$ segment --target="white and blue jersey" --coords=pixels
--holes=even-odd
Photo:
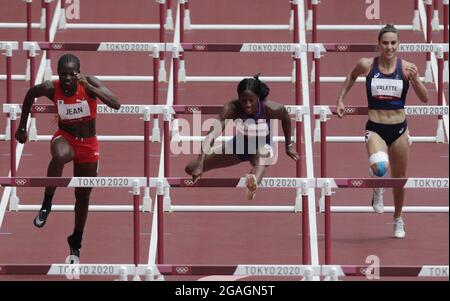
[[[379,58],[375,57],[370,71],[366,78],[366,89],[368,101],[368,108],[378,110],[393,110],[404,109],[407,93],[409,86],[409,82],[405,77],[402,70],[402,59],[397,58],[396,66],[394,72],[390,74],[385,74],[380,71],[378,63],[379,63]]]
[[[240,108],[235,120],[236,130],[236,135],[226,143],[226,148],[232,150],[232,153],[236,155],[242,161],[247,161],[251,159],[252,155],[256,154],[261,147],[271,148],[272,141],[271,132],[271,121],[267,118],[263,101],[259,101],[257,113],[253,116],[246,115]]]

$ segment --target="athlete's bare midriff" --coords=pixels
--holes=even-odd
[[[392,110],[370,110],[369,108],[368,114],[369,120],[376,123],[385,124],[397,124],[402,123],[405,119],[405,114],[404,109]]]

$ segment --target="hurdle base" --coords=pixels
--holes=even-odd
[[[152,206],[152,200],[150,196],[150,191],[149,187],[145,187],[144,190],[143,202],[142,209],[143,212],[151,212]]]
[[[19,202],[20,200],[16,193],[16,187],[12,187],[11,190],[11,194],[9,200],[9,211],[19,211]]]

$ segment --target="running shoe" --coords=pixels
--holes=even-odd
[[[382,188],[375,188],[373,191],[372,205],[373,209],[376,213],[383,213],[384,211],[384,206],[383,197],[384,189]]]
[[[51,211],[50,210],[42,209],[40,209],[33,222],[36,227],[41,228],[45,225],[47,218]]]

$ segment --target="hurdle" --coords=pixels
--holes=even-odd
[[[13,50],[18,50],[18,42],[12,42],[2,41],[0,44],[0,51],[4,49],[6,60],[6,90],[5,88],[6,96],[6,103],[8,104],[12,103],[12,81],[11,77],[12,71],[12,62]],[[0,141],[2,140],[6,141],[9,140],[11,149],[15,148],[16,143],[12,132],[15,125],[15,114],[8,114],[6,118],[6,123],[5,134],[0,136]],[[16,161],[15,156],[11,155],[10,162],[10,171],[9,176],[16,176],[15,166],[16,168]],[[8,195],[8,198],[15,202],[18,199],[16,195],[16,189],[12,188],[11,190],[5,190],[4,195]],[[0,222],[2,218],[0,214]]]
[[[136,266],[128,264],[62,264],[38,265],[2,264],[0,268],[0,275],[52,275],[65,276],[69,279],[80,279],[80,276],[119,276],[118,280],[127,281],[129,276],[133,276],[133,280],[140,280],[139,275],[146,281],[162,280],[159,276],[165,275],[176,276],[201,276],[214,274],[240,276],[264,276],[285,277],[300,276],[309,281],[313,280],[313,276],[320,276],[327,277],[331,281],[338,281],[340,277],[365,277],[370,280],[382,277],[420,277],[449,278],[449,267],[442,265],[410,266],[385,266],[377,267],[358,265],[256,265],[216,265],[168,264],[146,265],[140,264]]]
[[[318,0],[308,0],[308,14],[306,30],[314,32],[318,30],[329,31],[352,30],[375,30],[377,31],[381,29],[383,25],[340,25],[318,24],[319,7],[320,1]],[[427,19],[429,19],[430,29],[434,31],[439,31],[445,28],[445,24],[449,23],[439,24],[438,9],[438,1],[434,1],[434,5],[432,0],[422,0],[427,6]],[[400,30],[404,30],[423,31],[420,25],[419,12],[419,0],[413,0],[413,19],[411,25],[396,25],[396,28]],[[448,7],[448,0],[442,0],[444,12]],[[433,17],[431,17],[431,13],[433,13]]]
[[[248,43],[240,44],[187,43],[166,43],[166,51],[172,51],[172,59],[171,80],[168,88],[172,93],[168,98],[167,104],[173,106],[176,114],[188,114],[201,113],[216,114],[220,112],[221,107],[189,105],[181,106],[179,102],[178,88],[183,72],[179,72],[181,68],[182,53],[190,51],[197,52],[287,52],[293,54],[296,67],[295,97],[296,103],[294,110],[296,114],[296,121],[301,121],[301,117],[305,108],[300,107],[300,54],[303,48],[297,44],[283,44],[279,43],[253,44]],[[236,179],[201,179],[194,185],[191,179],[170,178],[169,171],[169,153],[171,137],[177,137],[178,125],[174,121],[175,134],[170,132],[170,124],[173,114],[167,113],[164,118],[164,137],[163,154],[164,160],[161,160],[159,176],[168,179],[169,183],[165,184],[161,183],[157,189],[157,202],[155,202],[154,219],[158,223],[151,229],[158,229],[156,243],[151,239],[149,262],[164,263],[164,246],[162,234],[164,229],[164,209],[168,209],[167,203],[170,202],[169,189],[177,187],[205,187],[235,187],[240,182]],[[228,206],[182,206],[173,206],[169,208],[180,211],[238,211],[242,211],[243,205],[239,208]],[[302,190],[297,189],[297,195],[302,194],[302,221],[304,225],[301,231],[308,231],[309,220],[308,216],[309,212],[307,196],[309,188],[306,181]],[[302,257],[303,263],[309,262],[309,234],[304,233],[303,238],[303,250]],[[301,130],[299,122],[297,122],[296,129],[297,152],[301,155]],[[301,170],[300,159],[296,163],[296,177],[300,177]],[[154,257],[152,249],[157,246]],[[273,209],[260,207],[259,210]],[[244,210],[254,210],[256,206]],[[177,183],[170,184],[171,181],[177,181]],[[192,140],[191,136],[184,139]],[[179,25],[185,23],[180,21]]]
[[[0,187],[43,187],[47,186],[56,187],[93,187],[116,188],[127,188],[132,187],[132,192],[133,198],[132,202],[133,222],[133,265],[138,267],[140,259],[140,191],[140,187],[147,186],[148,178],[142,177],[64,177],[58,178],[36,177],[0,177]],[[43,269],[35,269],[31,266],[24,266],[26,267],[18,270],[22,273],[33,274]],[[4,269],[0,269],[0,274],[1,274]],[[70,206],[73,211],[74,206]]]
[[[220,187],[224,188],[237,187],[245,187],[245,178],[218,178],[200,179],[195,183],[189,178],[167,177],[156,181],[152,181],[150,185],[156,187],[157,191],[157,201],[155,205],[157,208],[157,264],[164,264],[164,209],[164,195],[167,187],[176,188],[211,187]],[[308,189],[315,186],[315,179],[285,178],[265,178],[260,187],[263,188],[301,188],[302,194],[302,260],[305,265],[309,260],[309,229],[308,225],[309,221],[308,216]],[[208,206],[201,211],[206,212],[213,211],[230,212],[243,211],[237,206],[222,206],[221,210],[215,206]],[[190,211],[198,211],[198,208],[185,208],[180,206],[173,208],[183,212]],[[281,210],[276,212],[289,212],[284,208],[278,208]],[[273,212],[274,208],[266,208]],[[250,210],[243,210],[247,212]]]
[[[166,51],[172,51],[172,63],[173,87],[172,91],[173,95],[173,106],[179,105],[179,83],[180,61],[180,52],[239,52],[249,52],[253,53],[260,52],[278,52],[294,54],[294,60],[296,68],[295,79],[295,105],[300,106],[301,104],[300,55],[306,46],[297,44],[275,43],[254,43],[232,44],[208,43],[166,43]],[[169,123],[172,117],[169,113],[165,118],[164,126],[165,138],[164,142],[165,146],[164,149],[165,153],[164,176],[168,177],[169,165],[169,136],[173,137],[178,135],[178,125],[176,124],[172,127],[176,129],[170,133],[169,128]],[[300,142],[301,140],[301,127],[302,115],[307,109],[300,107],[296,107],[294,110],[296,115],[295,120],[296,121],[295,134],[297,145],[296,150],[300,157],[302,153]],[[301,160],[297,160],[296,165],[296,169],[297,177],[301,177]],[[209,109],[208,113],[216,114],[220,112],[220,108],[216,108],[214,112]],[[188,110],[178,111],[178,114],[192,113]],[[201,108],[197,106],[196,112]]]
[[[245,25],[243,24],[192,24],[191,20],[190,7],[190,0],[179,0],[178,2],[181,13],[180,16],[180,24],[181,34],[184,35],[184,30],[287,30],[291,31],[296,30],[294,24],[295,24],[294,20],[296,13],[298,9],[298,0],[289,1],[290,3],[290,16],[289,21],[285,24],[270,25],[252,24]]]
[[[158,4],[159,24],[125,24],[103,23],[71,23],[67,22],[66,13],[66,5],[65,0],[57,0],[52,24],[50,24],[51,19],[50,4],[53,0],[41,0],[41,19],[40,23],[32,23],[32,8],[33,0],[25,0],[26,4],[26,23],[0,23],[0,29],[19,29],[26,28],[26,41],[29,42],[33,41],[32,34],[32,29],[40,28],[41,30],[45,30],[45,41],[50,43],[50,34],[51,30],[64,30],[68,29],[85,30],[93,29],[104,30],[159,30],[159,43],[165,43],[165,26],[164,26],[166,14],[166,0],[154,0]],[[100,75],[98,79],[106,81],[116,81],[120,80],[133,81],[152,81],[152,77],[144,76],[137,77],[133,76],[104,76]],[[26,74],[13,75],[11,79],[20,81],[29,80],[34,71],[30,69],[30,65],[31,49],[28,56]],[[53,79],[50,62],[50,51],[46,51],[46,66],[45,79],[49,80]],[[161,60],[159,74],[159,80],[162,82],[166,81],[166,74],[163,61],[164,56],[162,51],[159,56]],[[4,80],[6,76],[0,74],[0,80]]]
[[[166,43],[147,43],[125,42],[111,42],[89,43],[58,43],[36,42],[23,42],[23,49],[26,50],[34,49],[36,51],[40,50],[73,51],[93,51],[98,52],[102,51],[115,52],[147,52],[154,58],[152,59],[153,65],[153,76],[150,78],[154,84],[152,85],[153,91],[153,104],[158,105],[159,92],[160,60],[160,53],[165,51]],[[160,137],[157,119],[154,123],[153,136],[154,141],[159,141]],[[30,140],[33,140],[37,139],[36,129],[32,127],[30,130],[33,136],[30,135]],[[32,126],[36,126],[33,123]]]
[[[122,105],[119,110],[112,109],[105,105],[97,105],[97,112],[100,114],[111,114],[142,115],[144,122],[144,135],[131,137],[127,136],[101,136],[100,141],[135,141],[144,143],[144,176],[149,179],[150,177],[150,162],[149,158],[150,154],[150,123],[152,115],[162,114],[167,110],[171,109],[161,105]],[[17,118],[17,114],[21,114],[21,106],[16,104],[3,104],[3,112],[8,113],[11,117],[10,135],[14,137],[15,129],[15,122]],[[41,209],[38,205],[19,205],[19,198],[10,199],[10,204],[9,209],[12,211],[33,211]],[[131,211],[132,207],[121,205],[100,205],[91,207],[93,211]],[[31,113],[45,113],[56,114],[56,109],[54,105],[40,105],[34,104],[31,108]],[[11,156],[10,160],[11,164],[11,176],[15,178],[16,172],[16,161],[15,150],[16,144],[15,139],[11,139],[10,148]],[[151,207],[151,200],[148,188],[146,188],[142,207],[143,211],[149,211]],[[55,205],[51,208],[56,211],[62,211],[73,210],[73,206]],[[50,140],[51,136],[42,135],[38,137],[38,141],[43,141]]]
[[[332,262],[332,251],[331,228],[331,201],[332,189],[339,188],[377,188],[381,187],[388,188],[396,188],[400,187],[408,189],[449,189],[449,178],[406,178],[384,179],[360,178],[319,178],[317,181],[317,188],[320,188],[324,190],[325,198],[325,264],[330,265]]]
[[[338,281],[340,277],[347,277],[351,276],[356,277],[365,277],[369,280],[373,280],[380,279],[380,277],[424,277],[447,278],[449,277],[449,267],[444,265],[440,266],[436,265],[412,266],[401,266],[397,265],[389,266],[373,266],[351,265],[321,265],[321,273],[328,281]]]
[[[305,46],[297,44],[275,43],[244,43],[240,44],[200,43],[182,43],[178,44],[174,43],[168,43],[165,48],[168,50],[172,49],[173,83],[173,104],[178,106],[179,98],[178,91],[183,72],[181,62],[181,53],[186,52],[234,52],[269,53],[273,52],[290,53],[294,53],[295,73],[295,103],[297,106],[301,104],[300,69],[300,55]],[[301,127],[296,128],[297,135],[300,135]],[[297,152],[301,155],[301,151],[297,148]],[[297,141],[300,141],[300,136],[297,136]],[[221,111],[216,111],[213,113],[218,113]],[[262,78],[262,80],[271,78]]]
[[[321,87],[320,70],[320,61],[322,53],[329,52],[373,52],[377,51],[377,46],[369,44],[336,44],[328,43],[322,44],[310,44],[314,52],[315,72],[315,79],[314,83],[315,91],[315,105],[318,106],[321,104],[321,98],[320,91]],[[408,52],[417,53],[424,52],[426,53],[435,52],[438,59],[437,84],[437,106],[443,106],[443,65],[444,53],[448,53],[449,49],[448,44],[413,44],[404,43],[399,45],[398,52]],[[419,141],[422,142],[444,142],[444,124],[441,115],[438,114],[438,124],[436,138],[435,140],[429,139],[426,141]],[[314,135],[314,142],[320,142],[322,138],[321,131],[323,119],[321,120],[316,116]]]
[[[167,44],[166,49],[172,49],[173,66],[172,70],[173,80],[173,107],[176,114],[193,114],[197,113],[214,114],[220,113],[222,106],[198,106],[192,105],[186,106],[178,105],[178,85],[179,59],[180,61],[179,48],[183,51],[200,51],[229,52],[248,52],[265,45],[251,44],[196,44],[183,43],[179,44]],[[297,196],[295,206],[186,206],[171,206],[170,191],[168,185],[161,189],[164,198],[158,194],[158,199],[162,203],[158,203],[158,213],[163,210],[168,211],[203,211],[218,211],[222,212],[227,211],[243,211],[247,212],[264,211],[275,211],[290,212],[299,210],[299,195],[302,194],[302,206],[303,222],[306,222],[306,227],[308,227],[308,206],[305,197],[308,194],[306,186],[301,192],[297,189]],[[286,44],[277,44],[278,51],[295,53],[295,61],[298,66],[296,76],[296,106],[291,106],[288,110],[295,115],[297,151],[301,157],[301,146],[299,142],[301,141],[301,127],[302,115],[310,109],[300,106],[300,67],[299,58],[301,50],[300,45]],[[169,124],[172,119],[171,113],[164,116],[164,158],[163,173],[165,177],[169,177],[169,161],[170,137],[178,137],[174,141],[189,141],[202,140],[204,137],[180,137],[178,133],[178,124],[174,122],[175,131],[169,132]],[[297,177],[301,177],[301,163],[299,159],[296,163],[296,169]],[[262,51],[274,50],[275,44],[266,45],[266,49]],[[161,263],[163,259],[162,252],[158,249],[158,262]],[[163,213],[158,215],[158,223],[163,217]],[[158,248],[162,244],[158,237]],[[162,228],[162,224],[158,224],[158,230]],[[228,137],[223,137],[222,140],[226,139]],[[306,262],[306,257],[302,259]]]
[[[0,41],[0,51],[4,51],[6,66],[6,84],[5,95],[6,103],[12,103],[12,63],[13,51],[18,49],[18,42],[12,41]],[[0,135],[0,140],[9,140],[11,138],[9,129],[10,123],[10,119],[9,114],[6,121],[6,131],[4,135]]]
[[[299,43],[298,35],[299,29],[299,21],[298,17],[299,5],[299,0],[290,0],[290,13],[289,20],[285,26],[284,24],[278,25],[246,24],[192,24],[190,10],[190,0],[178,0],[178,9],[180,12],[179,24],[178,25],[180,29],[180,43],[186,43],[185,34],[186,30],[277,30],[288,30],[293,32],[292,41],[294,43]],[[186,71],[184,59],[184,53],[181,53],[179,63],[180,67],[179,72],[179,78],[180,82],[234,82],[245,77],[246,76],[186,76]],[[294,82],[295,74],[295,65],[290,76],[267,76],[261,77],[262,80],[270,82]]]
[[[449,24],[448,20],[449,0],[442,0],[443,24],[439,24],[439,0],[414,0],[414,16],[412,21],[412,25],[395,25],[398,30],[412,30],[418,32],[422,31],[423,26],[426,43],[432,44],[432,32],[443,31],[443,43],[448,44],[448,32]],[[319,0],[308,0],[308,18],[306,24],[306,30],[312,31],[312,43],[317,43],[317,30],[329,31],[350,30],[373,30],[377,31],[381,29],[383,25],[318,25]],[[430,53],[426,53],[426,68],[424,77],[421,79],[426,83],[431,83],[433,80],[430,60],[431,60]],[[324,77],[321,81],[330,82],[343,82],[345,78],[339,77]],[[443,81],[448,83],[448,52],[445,57],[445,64],[446,76]],[[311,78],[314,78],[314,64],[311,73]]]
[[[33,74],[25,75],[25,79],[30,78],[30,87],[34,85],[42,82],[42,79],[51,74],[50,63],[46,59],[47,53],[43,56],[36,75],[34,75],[34,66],[32,68],[28,68],[28,62],[34,62],[35,58],[31,50],[27,62],[27,68],[26,72],[27,74],[29,69]],[[42,0],[41,4],[43,16],[47,15],[47,18],[41,18],[41,24],[47,24],[46,28],[42,26],[42,29],[46,29],[45,35],[48,41],[53,41],[56,33],[58,15],[61,12],[57,5],[55,12],[50,25],[50,11],[44,9],[49,6],[49,2],[46,3]],[[4,214],[8,200],[12,203],[18,203],[18,198],[16,194],[16,187],[7,187],[3,193],[0,204],[0,224],[3,219]],[[23,149],[23,145],[18,144],[14,154],[17,158],[17,162],[13,169],[17,169]],[[35,119],[32,114],[32,118],[27,122],[27,129],[31,123],[30,131],[30,136],[34,136],[35,123]],[[27,13],[29,22],[31,22],[31,0],[27,0]],[[14,74],[13,76],[10,71],[5,78],[11,77],[11,79],[14,79]],[[31,30],[27,30],[27,38],[31,38]],[[6,131],[10,137],[8,129],[7,127]],[[9,175],[11,175],[10,171]]]
[[[219,105],[203,105],[199,106],[193,105],[174,105],[173,107],[175,114],[187,114],[195,116],[201,116],[195,114],[206,114],[204,115],[214,114],[218,115],[222,110],[223,106]],[[293,116],[295,121],[301,122],[303,119],[303,115],[309,114],[309,107],[305,106],[286,105],[285,107],[289,115]],[[178,130],[172,130],[171,142],[200,142],[204,140],[206,136],[181,136]],[[285,142],[285,136],[273,136],[274,142]],[[215,141],[220,142],[226,141],[233,136],[219,136]],[[296,143],[296,135],[290,137],[292,142]]]
[[[405,106],[405,115],[410,116],[449,116],[449,106],[438,105],[436,106]],[[440,125],[435,136],[410,136],[410,143],[446,143],[443,125]],[[337,115],[337,110],[336,106],[314,106],[314,114],[320,116],[321,124],[321,134],[323,130],[326,134],[326,122],[331,119],[327,116]],[[323,141],[330,142],[351,143],[360,142],[364,142],[365,138],[362,136],[327,136],[323,133],[320,143]],[[350,105],[345,107],[345,115],[350,115],[354,116],[359,115],[368,115],[368,108],[361,106],[354,106]],[[321,153],[326,156],[326,150],[325,146]]]
[[[326,177],[328,173],[327,170],[327,142],[337,142],[341,143],[364,142],[364,137],[327,136],[326,122],[329,120],[329,116],[336,115],[336,106],[314,106],[313,110],[315,114],[320,116],[321,125],[320,130],[321,134],[320,145],[320,169],[322,177]],[[445,115],[448,116],[449,110],[448,106],[405,106],[405,114],[409,116],[431,116],[436,115],[441,116]],[[439,212],[448,213],[449,211],[448,206],[405,206],[403,212]],[[330,209],[334,212],[373,212],[372,208],[368,206],[335,206]],[[345,111],[345,115],[367,115],[368,111],[368,107],[354,106],[346,106]],[[410,138],[412,142],[422,142],[426,143],[433,142],[445,142],[442,130],[442,135],[435,137],[412,137]],[[322,213],[326,208],[326,204],[324,206],[324,194],[326,203],[326,194],[324,190],[322,190],[322,196],[319,202],[319,207]],[[385,212],[393,212],[394,209],[391,205],[385,208]]]

